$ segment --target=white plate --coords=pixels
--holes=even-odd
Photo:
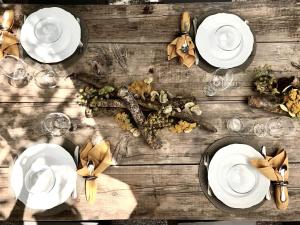
[[[196,37],[196,45],[200,55],[206,61],[213,66],[226,69],[236,67],[244,63],[249,57],[253,49],[254,39],[253,35],[249,27],[246,22],[239,17],[233,14],[219,13],[214,15],[207,17],[200,25],[197,30]],[[226,31],[228,32],[222,32],[222,30]]]
[[[14,191],[16,197],[28,207],[34,209],[41,209],[43,210],[52,208],[66,201],[70,196],[73,191],[76,184],[77,175],[76,170],[76,166],[72,157],[65,149],[58,145],[54,144],[37,144],[26,149],[17,159],[13,167],[10,182],[11,180],[11,186]],[[55,182],[53,187],[50,187],[49,192],[42,192],[32,193],[27,190],[25,183],[25,178],[27,173],[32,171],[32,165],[39,160],[39,165],[43,165],[47,168],[50,168],[55,176]],[[53,185],[52,181],[49,185]],[[47,187],[43,187],[43,189],[47,189]]]
[[[63,9],[56,7],[50,8],[43,8],[29,15],[26,19],[21,29],[20,41],[22,46],[30,56],[38,61],[45,63],[54,63],[62,61],[72,55],[76,50],[80,43],[81,35],[81,29],[79,23],[73,15]]]
[[[270,185],[270,181],[255,168],[251,166],[249,160],[253,158],[263,158],[263,156],[251,146],[243,144],[232,144],[219,149],[212,159],[209,166],[208,179],[210,185],[215,196],[225,204],[230,207],[235,208],[249,208],[261,202],[265,197]]]

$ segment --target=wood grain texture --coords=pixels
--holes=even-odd
[[[0,201],[2,202],[0,212],[1,219],[9,217],[9,212],[12,212],[10,216],[11,220],[53,220],[68,220],[71,218],[74,220],[127,219],[131,217],[138,218],[198,219],[207,220],[228,220],[237,219],[272,220],[285,220],[287,217],[290,220],[300,220],[300,215],[294,213],[300,210],[299,203],[299,180],[300,168],[298,164],[291,165],[290,174],[290,208],[286,211],[277,210],[273,201],[266,201],[262,207],[250,213],[242,215],[237,215],[233,213],[227,213],[213,207],[201,190],[198,178],[198,165],[156,166],[141,166],[111,167],[103,174],[98,178],[98,189],[96,202],[97,210],[93,207],[88,207],[84,194],[81,181],[78,184],[79,197],[78,201],[70,200],[64,204],[41,214],[34,210],[24,209],[20,202],[15,205],[15,201],[8,182],[8,169],[0,169],[0,177],[1,181],[0,190]]]
[[[234,77],[237,88],[231,88],[223,92],[218,93],[214,98],[207,98],[203,92],[204,85],[211,77],[211,72],[215,69],[203,63],[201,67],[193,66],[189,70],[179,64],[176,59],[169,61],[167,59],[165,44],[145,44],[141,46],[140,44],[111,44],[93,43],[89,44],[87,50],[82,58],[76,63],[68,67],[64,63],[51,66],[57,73],[59,77],[58,87],[53,89],[41,89],[35,85],[33,79],[29,85],[23,88],[14,88],[9,85],[7,79],[3,76],[0,77],[0,82],[6,84],[0,90],[0,102],[60,102],[69,101],[75,98],[76,91],[84,85],[66,78],[66,76],[74,72],[81,73],[91,73],[105,81],[118,86],[128,84],[134,80],[150,77],[154,79],[153,85],[159,89],[165,89],[175,94],[186,95],[186,94],[195,96],[198,100],[213,100],[217,99],[232,100],[244,99],[248,96],[254,94],[252,90],[253,81],[254,77],[251,73],[255,67],[261,66],[265,64],[269,64],[275,72],[276,76],[300,76],[300,71],[290,65],[290,60],[300,58],[300,43],[258,43],[250,65],[243,72],[242,68],[236,69]],[[126,57],[126,71],[120,66],[119,61],[115,54],[116,51],[125,53]],[[46,67],[46,65],[39,65],[26,57],[26,61],[36,70]]]
[[[300,59],[300,3],[296,0],[289,1],[229,2],[161,5],[103,6],[96,5],[68,6],[63,7],[82,19],[89,32],[89,40],[84,56],[73,63],[63,63],[52,65],[41,65],[26,56],[25,61],[37,70],[51,66],[57,73],[59,78],[58,87],[50,90],[40,89],[32,81],[28,86],[18,89],[9,86],[1,75],[0,107],[0,219],[9,218],[13,220],[85,220],[143,218],[221,220],[243,219],[260,220],[300,220],[300,178],[299,137],[300,125],[298,121],[294,120],[295,131],[279,139],[270,137],[258,138],[253,133],[253,123],[258,122],[265,122],[276,115],[249,108],[246,103],[246,97],[253,94],[251,73],[255,67],[267,64],[271,65],[276,76],[300,76],[300,72],[290,65],[290,60]],[[256,140],[261,145],[266,145],[269,153],[273,153],[279,148],[285,148],[288,152],[291,165],[290,190],[291,201],[289,209],[284,212],[276,210],[274,202],[266,202],[264,206],[246,215],[237,215],[220,211],[209,202],[201,191],[198,178],[198,164],[203,153],[210,144],[223,137],[237,135],[226,130],[226,121],[234,116],[240,117],[247,128],[239,135]],[[165,129],[160,133],[164,147],[160,150],[152,150],[144,142],[142,138],[134,138],[120,129],[111,116],[85,119],[84,108],[77,105],[75,101],[76,95],[82,84],[65,77],[73,72],[93,74],[104,81],[118,86],[130,83],[135,80],[153,76],[155,88],[168,90],[174,94],[196,96],[203,112],[203,116],[218,128],[218,133],[212,134],[200,129],[195,129],[192,133],[175,135]],[[96,207],[89,207],[85,201],[83,189],[79,182],[79,201],[69,201],[55,209],[42,213],[24,209],[24,205],[15,202],[9,183],[9,166],[17,155],[34,143],[48,142],[62,144],[71,154],[75,145],[83,145],[88,137],[96,130],[100,131],[102,135],[111,142],[115,165],[100,176]],[[257,42],[256,48],[247,64],[235,72],[235,87],[219,93],[214,97],[208,98],[203,95],[203,88],[214,69],[201,61],[201,67],[194,66],[189,70],[178,64],[176,60],[167,61],[166,45],[178,34],[180,15],[185,9],[201,20],[207,16],[221,11],[234,13],[249,21]],[[57,111],[67,113],[77,128],[62,138],[53,138],[43,135],[40,131],[41,122],[48,113]],[[39,5],[1,5],[1,8],[14,8],[16,13],[15,32],[19,34],[23,16],[45,6]],[[115,54],[125,55],[125,60],[120,63]]]
[[[116,156],[119,165],[166,164],[198,164],[202,154],[209,145],[215,141],[226,136],[238,135],[227,130],[226,126],[227,120],[235,116],[240,117],[244,123],[246,129],[240,134],[246,138],[252,138],[257,140],[260,145],[266,145],[270,154],[280,148],[284,148],[288,151],[291,162],[300,162],[298,147],[300,143],[298,136],[300,129],[300,125],[298,121],[294,120],[295,131],[286,136],[279,139],[268,136],[264,138],[259,138],[254,135],[253,130],[253,126],[255,122],[259,122],[266,123],[269,119],[278,116],[256,109],[251,109],[244,102],[238,101],[228,102],[220,101],[200,102],[200,106],[203,111],[204,118],[205,118],[218,128],[218,133],[212,134],[198,128],[187,134],[181,134],[175,135],[166,129],[162,130],[159,135],[163,141],[163,148],[159,150],[153,150],[145,143],[141,137],[136,138],[130,137],[128,141],[128,145],[124,146]],[[77,125],[78,129],[68,134],[65,139],[74,143],[82,146],[94,130],[99,130],[112,144],[112,151],[115,151],[117,145],[127,133],[119,128],[117,124],[111,116],[98,117],[89,119],[84,117],[84,108],[74,103],[2,103],[0,106],[1,110],[0,131],[2,154],[0,164],[7,165],[11,160],[11,155],[16,155],[23,151],[23,150],[36,142],[52,142],[51,138],[42,136],[39,127],[43,119],[48,113],[57,111],[66,113],[73,121]],[[59,145],[65,141],[60,140]],[[75,149],[71,146],[71,150]]]
[[[90,42],[119,42],[123,43],[150,42],[169,42],[179,33],[179,16],[185,10],[189,11],[192,16],[196,16],[202,19],[209,15],[220,12],[228,12],[237,14],[249,21],[258,42],[299,41],[300,4],[295,0],[290,1],[279,1],[273,2],[269,1],[255,2],[219,2],[215,4],[205,3],[170,4],[160,5],[105,6],[101,5],[62,6],[86,22],[89,32]],[[24,14],[28,14],[41,7],[41,5],[18,5],[14,6],[9,6],[16,8],[18,19],[22,20]]]

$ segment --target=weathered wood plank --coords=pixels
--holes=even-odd
[[[235,116],[240,117],[244,123],[246,128],[244,132],[240,134],[248,138],[255,139],[261,145],[266,145],[269,152],[273,152],[279,147],[283,147],[288,151],[291,162],[300,162],[298,148],[300,144],[300,140],[298,136],[300,129],[300,123],[296,120],[294,121],[295,131],[288,136],[279,139],[270,137],[260,138],[254,136],[253,129],[254,122],[266,122],[271,118],[277,116],[257,109],[251,109],[243,102],[202,102],[200,104],[204,117],[217,127],[218,133],[212,134],[200,129],[196,129],[192,132],[188,134],[181,134],[175,135],[166,129],[160,133],[161,139],[164,140],[164,147],[160,150],[153,151],[141,138],[129,138],[128,145],[123,146],[115,157],[120,165],[145,164],[195,164],[199,162],[202,154],[208,146],[218,139],[235,134],[227,130],[226,125],[227,120]],[[127,133],[120,129],[112,116],[106,116],[87,119],[84,115],[84,108],[80,107],[73,103],[22,103],[8,104],[0,104],[0,144],[1,148],[0,165],[6,165],[11,161],[13,157],[21,152],[27,147],[37,142],[53,142],[57,141],[41,135],[38,127],[45,116],[51,112],[63,112],[70,116],[74,122],[79,128],[67,135],[63,140],[58,139],[58,144],[63,144],[67,140],[75,144],[82,145],[95,129],[99,130],[112,144],[112,151],[115,151],[117,144]],[[73,150],[74,146],[69,149]]]
[[[1,182],[0,191],[0,197],[1,205],[0,214],[2,219],[8,217],[11,212],[11,220],[82,220],[115,219],[142,218],[195,219],[208,220],[243,219],[268,220],[299,220],[299,188],[300,183],[299,179],[300,169],[299,164],[292,164],[290,171],[290,203],[288,211],[277,210],[273,201],[268,201],[260,208],[250,213],[243,215],[236,215],[233,213],[227,213],[215,208],[206,198],[202,192],[199,184],[198,175],[198,165],[184,165],[168,166],[110,167],[98,180],[98,191],[96,203],[97,209],[89,207],[87,205],[82,187],[82,181],[79,181],[78,189],[79,193],[79,201],[69,201],[61,206],[43,213],[38,213],[34,210],[26,209],[19,203],[14,207],[15,202],[11,188],[9,188],[8,177],[8,168],[0,168],[0,175]]]
[[[300,7],[297,1],[281,1],[277,2],[271,1],[265,2],[230,2],[198,3],[187,4],[153,5],[115,6],[102,6],[96,5],[84,6],[62,6],[82,18],[86,23],[89,30],[90,42],[169,42],[176,36],[179,31],[179,21],[180,15],[184,10],[188,10],[192,15],[202,19],[211,14],[219,12],[229,12],[237,14],[249,21],[258,42],[299,41],[299,35]],[[32,5],[15,5],[18,17],[22,20],[24,14],[27,14],[42,6]]]
[[[69,79],[64,79],[67,75],[73,72],[96,73],[105,81],[118,85],[128,84],[134,80],[141,79],[148,77],[153,77],[154,81],[154,85],[158,88],[166,89],[175,94],[183,94],[193,95],[200,100],[211,100],[220,99],[231,100],[244,99],[248,96],[253,94],[252,87],[253,76],[251,74],[254,68],[269,63],[276,72],[278,76],[287,76],[291,75],[300,76],[300,71],[291,66],[290,60],[300,58],[300,43],[266,43],[262,44],[257,44],[257,48],[253,60],[245,72],[239,70],[235,75],[235,79],[238,87],[234,88],[218,93],[216,97],[212,98],[208,98],[204,95],[203,90],[205,84],[211,76],[213,68],[203,64],[202,69],[194,65],[190,70],[178,64],[177,60],[167,61],[166,50],[166,44],[118,44],[117,46],[113,44],[89,44],[86,54],[76,63],[69,67],[64,64],[54,65],[52,66],[60,78],[57,88],[47,90],[38,88],[33,81],[26,87],[22,88],[15,88],[10,86],[4,76],[0,76],[0,80],[3,84],[0,93],[0,102],[27,102],[31,101],[40,102],[60,102],[69,101],[74,98],[80,83],[74,83]],[[121,67],[115,55],[115,51],[120,52],[126,52],[126,62],[127,72]],[[44,67],[27,58],[26,61],[35,68]]]

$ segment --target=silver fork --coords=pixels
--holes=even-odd
[[[204,164],[207,170],[207,176],[208,174],[209,166],[209,162],[210,160],[208,155],[207,154],[203,156],[203,158]],[[209,186],[209,181],[207,181],[208,187],[207,191],[209,196],[212,196],[211,189],[210,184]]]

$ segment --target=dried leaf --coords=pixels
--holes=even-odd
[[[190,123],[186,121],[181,120],[177,123],[179,124],[174,125],[174,126],[169,128],[170,131],[174,133],[189,133],[198,125],[195,123]]]
[[[127,87],[130,92],[139,96],[143,99],[145,99],[145,94],[150,95],[150,94],[152,90],[152,88],[150,84],[148,84],[141,80],[137,81],[135,81]]]

